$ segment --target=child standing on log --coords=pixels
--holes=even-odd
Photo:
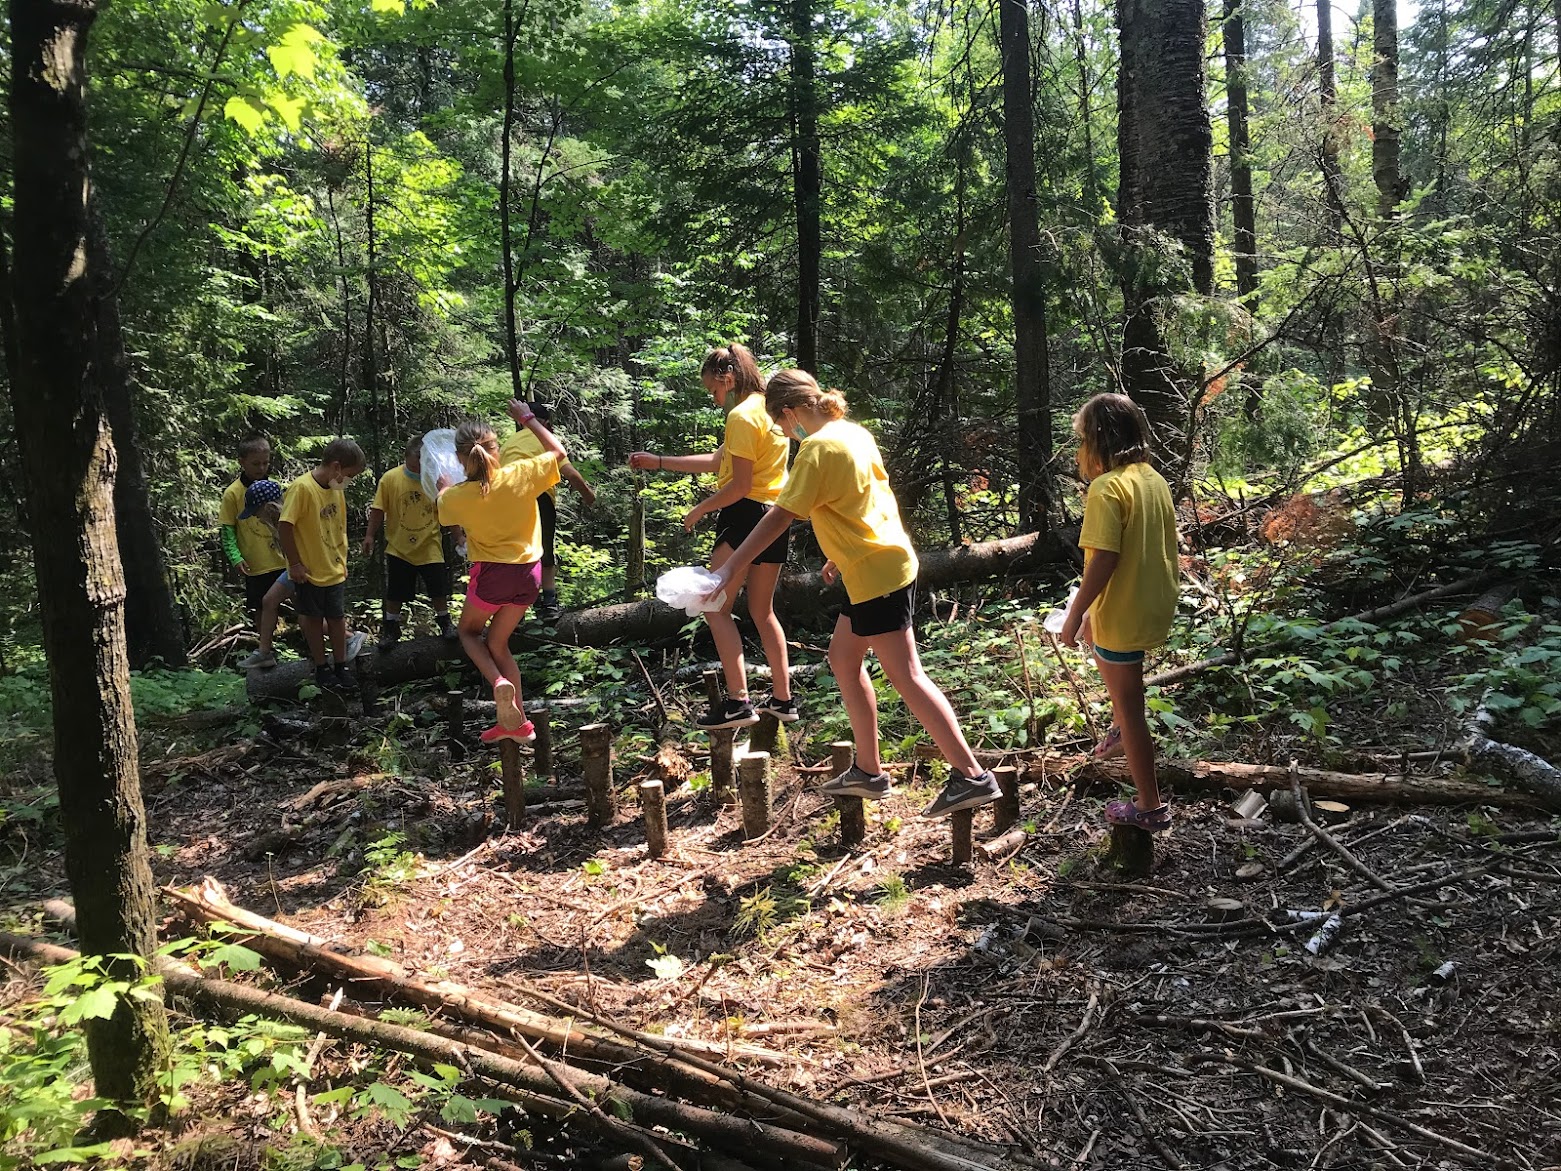
[[[536,497],[541,521],[542,548],[540,597],[534,609],[536,618],[547,624],[556,623],[561,616],[556,580],[558,561],[556,549],[557,505],[557,483]],[[535,435],[527,428],[521,427],[500,448],[501,464],[505,465],[541,454],[542,449]],[[576,492],[587,507],[594,504],[596,496],[593,488],[567,459],[559,463],[559,477]],[[551,422],[552,404],[538,401],[529,404],[532,411],[545,426]]]
[[[740,344],[711,350],[702,367],[701,379],[718,406],[727,410],[723,444],[709,455],[665,456],[648,452],[633,452],[629,462],[632,469],[717,474],[717,492],[688,510],[683,523],[689,532],[708,514],[717,513],[716,538],[709,567],[720,570],[761,522],[769,517],[786,484],[789,445],[765,409],[765,383],[751,352]],[[762,713],[788,724],[800,718],[790,687],[788,654],[784,631],[774,611],[773,595],[790,547],[787,526],[778,524],[769,527],[770,539],[725,577],[730,587],[721,609],[704,612],[723,665],[728,698],[699,718],[698,725],[707,730],[742,727],[756,723]],[[731,614],[738,592],[746,586],[750,616],[758,632],[771,673],[772,692],[754,705],[749,700],[741,635]]]
[[[405,446],[404,463],[381,476],[368,516],[368,528],[361,547],[364,558],[371,557],[378,532],[383,526],[386,540],[385,578],[381,635],[377,649],[382,653],[391,649],[402,636],[402,606],[414,600],[420,579],[427,594],[443,637],[453,642],[458,636],[449,612],[449,583],[436,504],[425,497],[421,477],[422,437],[412,437]]]
[[[465,603],[458,625],[459,638],[469,658],[492,687],[497,710],[497,724],[480,735],[484,744],[506,739],[529,744],[535,737],[534,727],[522,712],[521,675],[509,648],[509,637],[539,595],[542,543],[537,495],[559,481],[559,464],[567,457],[563,446],[524,403],[512,399],[509,410],[518,427],[528,428],[539,442],[541,452],[501,467],[499,443],[491,426],[470,420],[456,430],[455,451],[469,478],[451,487],[441,476],[437,515],[441,524],[464,527],[472,567]]]
[[[1171,815],[1160,794],[1154,763],[1154,748],[1146,718],[1143,670],[1145,652],[1163,643],[1168,636],[1178,597],[1177,533],[1174,506],[1167,482],[1150,464],[1151,434],[1141,409],[1125,394],[1100,394],[1087,401],[1072,420],[1079,443],[1077,466],[1089,485],[1079,543],[1087,557],[1083,579],[1063,624],[1061,639],[1070,646],[1082,636],[1091,649],[1112,701],[1114,723],[1092,754],[1099,760],[1125,755],[1136,790],[1135,801],[1111,801],[1106,808],[1106,821],[1158,833],[1170,827]]]
[[[829,648],[829,660],[851,722],[857,757],[850,768],[822,786],[825,794],[879,799],[894,791],[880,760],[876,695],[864,666],[868,651],[875,653],[887,678],[940,749],[951,770],[943,790],[923,812],[924,817],[940,817],[991,802],[1001,794],[996,778],[975,760],[947,698],[924,673],[917,652],[912,621],[918,560],[900,518],[875,439],[866,429],[845,419],[846,403],[839,391],[822,391],[810,373],[787,369],[770,378],[764,400],[769,417],[802,443],[789,479],[775,506],[717,571],[721,580],[712,595],[736,580],[744,567],[795,518],[810,519],[825,555],[824,578],[844,581],[849,601],[837,620]]]
[[[315,668],[316,684],[322,688],[344,689],[351,685],[345,615],[345,585],[347,574],[347,536],[345,487],[366,468],[366,460],[360,447],[351,439],[339,438],[328,443],[316,467],[291,482],[284,495],[278,527],[279,540],[288,561],[287,575],[295,592],[295,605]],[[328,667],[324,648],[328,630],[335,663]]]

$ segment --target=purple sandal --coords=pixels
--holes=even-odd
[[[1091,759],[1098,762],[1114,759],[1125,755],[1125,749],[1123,745],[1120,728],[1116,725],[1112,724],[1105,735],[1094,747],[1091,752]]]
[[[1155,809],[1146,811],[1139,810],[1132,800],[1117,800],[1106,803],[1105,816],[1107,823],[1114,826],[1130,826],[1152,833],[1162,832],[1169,829],[1171,824],[1171,814],[1168,806],[1163,804]]]

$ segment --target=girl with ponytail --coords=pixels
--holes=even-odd
[[[765,395],[767,414],[801,445],[788,480],[774,507],[718,570],[719,582],[712,595],[727,587],[767,543],[795,519],[809,519],[827,559],[822,571],[826,581],[843,580],[849,601],[837,619],[828,658],[851,723],[857,754],[851,767],[822,786],[826,794],[878,799],[892,793],[892,783],[880,761],[876,695],[865,669],[866,653],[875,652],[885,675],[941,751],[951,770],[943,791],[923,812],[923,817],[940,817],[995,800],[1000,792],[996,779],[975,760],[948,699],[923,671],[916,648],[912,620],[918,561],[902,522],[872,433],[846,419],[846,401],[839,392],[821,390],[813,376],[801,370],[784,370],[770,378]]]
[[[530,429],[542,447],[540,454],[501,466],[497,438],[491,426],[479,421],[463,422],[456,431],[456,452],[468,479],[452,486],[441,476],[438,514],[441,525],[464,527],[472,565],[466,599],[457,630],[463,649],[493,689],[499,722],[480,736],[484,744],[506,739],[524,742],[534,740],[534,727],[523,715],[520,672],[509,649],[509,637],[539,593],[542,540],[537,495],[559,482],[559,464],[567,457],[562,445],[525,404],[513,399],[508,409],[517,426]]]
[[[717,475],[717,491],[687,512],[683,526],[689,531],[711,512],[717,515],[715,542],[710,567],[719,569],[768,514],[786,483],[789,444],[765,411],[764,380],[750,351],[740,344],[712,349],[701,368],[702,381],[718,405],[727,411],[724,440],[713,454],[671,456],[635,451],[628,462],[634,469]],[[723,664],[728,699],[697,720],[704,729],[733,728],[754,724],[763,713],[789,724],[799,718],[790,688],[789,661],[784,632],[773,610],[773,594],[789,550],[788,535],[783,525],[729,579],[732,586],[722,608],[704,613]],[[731,612],[738,590],[747,588],[749,613],[759,634],[772,680],[772,692],[755,704],[749,702],[741,635]]]

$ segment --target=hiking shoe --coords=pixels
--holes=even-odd
[[[777,699],[771,694],[752,706],[759,715],[770,715],[781,723],[792,723],[798,721],[800,717],[799,711],[794,698],[783,701]]]
[[[278,661],[274,653],[257,649],[236,664],[242,670],[260,669],[268,670],[276,667]]]
[[[556,591],[543,591],[533,608],[533,612],[539,621],[548,624],[556,623],[561,616],[562,611]]]
[[[384,653],[390,650],[402,637],[403,626],[400,620],[387,617],[382,622],[381,636],[376,646],[377,652]]]
[[[940,818],[955,812],[976,807],[992,802],[1000,797],[1002,791],[992,771],[985,771],[975,777],[968,777],[951,769],[949,778],[941,792],[921,814],[923,818]]]
[[[480,741],[485,744],[492,744],[505,740],[509,740],[524,744],[531,744],[535,739],[535,733],[534,724],[528,720],[518,728],[508,729],[499,724],[484,730],[480,735]]]
[[[710,709],[697,720],[697,726],[706,731],[730,728],[746,727],[757,723],[759,718],[751,704],[746,700],[726,699],[722,705]]]
[[[315,665],[314,672],[314,683],[321,691],[335,688],[335,676],[330,666],[324,663]]]
[[[346,662],[336,662],[333,667],[331,686],[340,691],[346,692],[357,689],[357,678]]]
[[[517,730],[527,721],[517,703],[517,689],[513,682],[505,678],[501,678],[493,684],[493,693],[496,705],[498,725],[507,730]]]
[[[456,642],[459,638],[458,628],[447,613],[437,615],[439,624],[441,636],[448,642]]]
[[[349,662],[358,656],[367,642],[367,633],[360,631],[356,631],[349,635],[347,640],[345,661]]]
[[[870,774],[854,763],[849,769],[821,785],[821,793],[833,797],[855,797],[879,800],[893,793],[892,778],[886,773]]]
[[[1163,804],[1152,810],[1139,810],[1132,800],[1115,800],[1107,803],[1105,811],[1106,822],[1113,826],[1131,826],[1152,833],[1159,833],[1169,829],[1171,824],[1171,814],[1168,806]]]

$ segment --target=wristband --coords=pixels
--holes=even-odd
[[[658,471],[662,470],[664,457],[660,455],[657,456],[658,461],[657,468]]]
[[[536,418],[535,413],[528,413],[528,414],[521,416],[518,421],[519,425],[524,426]]]

